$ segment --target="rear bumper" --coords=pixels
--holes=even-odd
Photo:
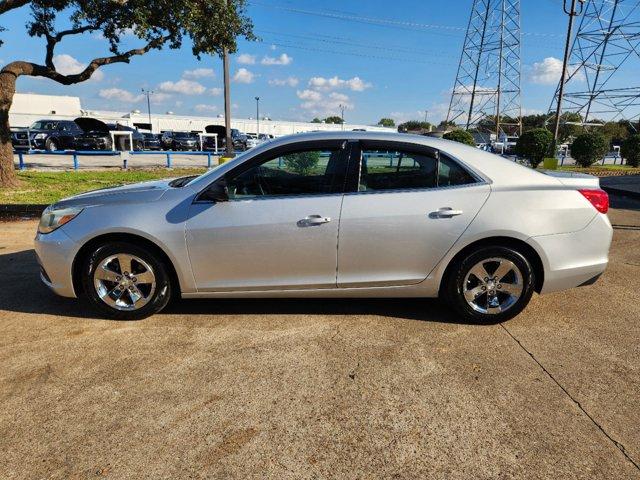
[[[529,239],[529,243],[540,253],[544,264],[545,276],[541,293],[547,293],[564,290],[588,284],[593,281],[604,272],[608,264],[608,257],[613,231],[607,215],[597,214],[584,230],[572,233],[534,237]]]

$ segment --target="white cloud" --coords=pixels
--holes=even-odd
[[[163,82],[159,85],[159,89],[164,92],[169,93],[178,93],[188,95],[200,95],[204,93],[207,89],[201,84],[195,81],[183,79],[176,82],[168,81]]]
[[[66,54],[60,54],[53,57],[53,61],[57,71],[64,75],[69,75],[81,73],[88,65],[79,61],[70,55]],[[104,72],[99,69],[92,74],[90,81],[100,81],[104,79]]]
[[[245,54],[240,54],[237,58],[237,63],[245,65],[252,65],[256,63],[256,57],[255,55]]]
[[[135,103],[139,102],[143,99],[144,95],[136,95],[126,90],[118,88],[110,88],[106,89],[103,89],[98,92],[98,96],[104,99],[111,100],[128,103]]]
[[[293,62],[293,58],[289,56],[285,53],[283,53],[278,57],[272,57],[266,56],[261,60],[260,64],[269,66],[276,65],[280,65],[285,66],[290,64]]]
[[[272,45],[274,44],[270,45],[270,50],[275,51],[277,49],[276,45]]]
[[[173,98],[172,94],[160,92],[154,92],[150,97],[151,103],[157,104],[161,104]]]
[[[322,96],[322,94],[316,91],[307,89],[302,91],[297,91],[297,95],[299,99],[306,100],[317,101],[321,100]]]
[[[245,84],[253,83],[255,74],[248,70],[244,68],[238,69],[233,77],[233,81],[240,83],[247,83]]]
[[[214,87],[215,88],[210,88],[207,93],[212,96],[219,96],[223,94],[223,90],[222,88]]]
[[[183,78],[188,79],[213,78],[215,77],[214,70],[210,68],[198,68],[191,70],[185,70],[183,73]]]
[[[562,60],[554,57],[547,57],[540,62],[536,62],[532,66],[527,68],[528,78],[531,83],[542,85],[557,85],[560,80],[562,72],[563,64]],[[584,80],[584,76],[581,71],[572,78],[580,81]],[[576,71],[576,67],[569,66],[568,70],[570,75]]]
[[[352,110],[354,106],[347,95],[336,92],[332,92],[327,95],[315,90],[305,89],[307,90],[297,91],[297,96],[304,102],[300,104],[300,108],[316,115],[326,116],[339,114],[341,106],[348,110]]]
[[[194,110],[197,112],[203,113],[208,112],[214,112],[218,110],[218,107],[214,105],[206,104],[199,104],[195,105]]]
[[[357,76],[347,80],[341,79],[337,76],[329,78],[319,77],[312,77],[309,81],[309,86],[315,89],[329,91],[327,90],[346,89],[359,92],[372,87],[372,84],[364,81]]]
[[[284,79],[273,79],[268,81],[269,85],[274,86],[283,86],[296,87],[299,83],[299,79],[296,77],[291,76]]]

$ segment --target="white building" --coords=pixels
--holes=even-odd
[[[106,123],[118,123],[157,133],[165,131],[183,131],[204,132],[207,125],[224,125],[224,117],[207,117],[164,114],[151,114],[151,126],[147,113],[84,110],[78,97],[25,94],[16,93],[10,112],[10,123],[12,127],[26,128],[36,120],[47,119],[73,120],[82,116],[96,118]],[[273,120],[266,120],[260,119],[259,132],[278,136],[319,130],[326,131],[363,129],[369,131],[395,131],[384,127],[352,124],[343,125]],[[253,119],[232,118],[231,127],[246,133],[257,133],[257,121]]]

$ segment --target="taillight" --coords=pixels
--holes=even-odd
[[[582,189],[578,190],[595,208],[599,212],[605,214],[608,212],[609,206],[609,199],[608,194],[604,191],[600,189]]]

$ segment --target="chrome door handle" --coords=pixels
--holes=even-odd
[[[429,214],[429,218],[450,218],[464,214],[462,210],[455,210],[450,207],[442,207],[436,211]]]
[[[310,215],[300,220],[296,223],[300,227],[315,226],[325,224],[331,221],[331,217],[326,217],[319,215]]]

